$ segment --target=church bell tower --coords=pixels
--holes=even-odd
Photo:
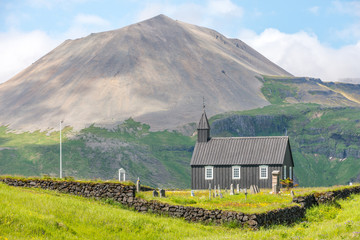
[[[203,104],[203,112],[197,128],[198,132],[198,142],[208,142],[210,139],[210,127],[205,110],[205,104]]]

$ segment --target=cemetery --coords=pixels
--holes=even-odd
[[[246,213],[258,213],[285,207],[295,206],[297,204],[293,203],[290,191],[285,191],[280,194],[271,194],[271,189],[261,189],[259,193],[255,193],[249,189],[242,189],[231,191],[231,189],[221,189],[215,188],[210,190],[176,190],[171,191],[171,190],[166,191],[166,197],[160,198],[157,190],[145,192],[141,192],[136,195],[139,197],[148,200],[156,200],[165,203],[176,205],[181,205],[194,207],[198,207],[211,210],[218,209],[233,211],[238,211]]]
[[[275,194],[270,194],[269,190],[257,189],[256,188],[236,191],[216,188],[216,194],[214,189],[193,191],[189,190],[181,191],[173,191],[161,189],[157,190],[142,186],[139,179],[136,184],[125,181],[126,185],[116,182],[67,181],[55,179],[51,179],[4,177],[0,177],[0,181],[5,183],[10,186],[47,189],[84,197],[98,199],[108,199],[112,201],[117,202],[133,210],[144,213],[150,213],[180,218],[190,222],[198,222],[219,224],[234,223],[238,226],[245,226],[252,229],[256,229],[276,224],[292,224],[304,218],[307,210],[313,206],[328,202],[332,202],[339,199],[346,199],[352,194],[356,194],[360,193],[360,186],[356,185],[337,188],[330,188],[323,192],[312,192],[316,189],[300,189],[300,191],[286,192]]]

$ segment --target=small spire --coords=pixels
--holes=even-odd
[[[205,113],[205,99],[203,95],[203,110]]]

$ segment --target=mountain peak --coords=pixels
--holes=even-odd
[[[66,41],[20,73],[5,83],[0,85],[0,123],[15,129],[31,130],[57,128],[59,119],[64,119],[64,124],[79,129],[94,123],[101,124],[113,124],[132,117],[136,120],[151,124],[152,129],[170,129],[186,123],[197,121],[200,111],[197,107],[203,96],[209,99],[209,115],[230,111],[261,107],[268,104],[260,90],[262,84],[256,77],[262,75],[289,75],[286,71],[275,65],[244,43],[230,39],[210,29],[180,22],[161,14],[153,18],[117,30],[90,35],[86,37],[70,41]]]

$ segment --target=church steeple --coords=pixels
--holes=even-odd
[[[208,142],[210,139],[210,127],[206,114],[205,109],[205,105],[203,102],[203,112],[197,128],[198,132],[198,142]]]

